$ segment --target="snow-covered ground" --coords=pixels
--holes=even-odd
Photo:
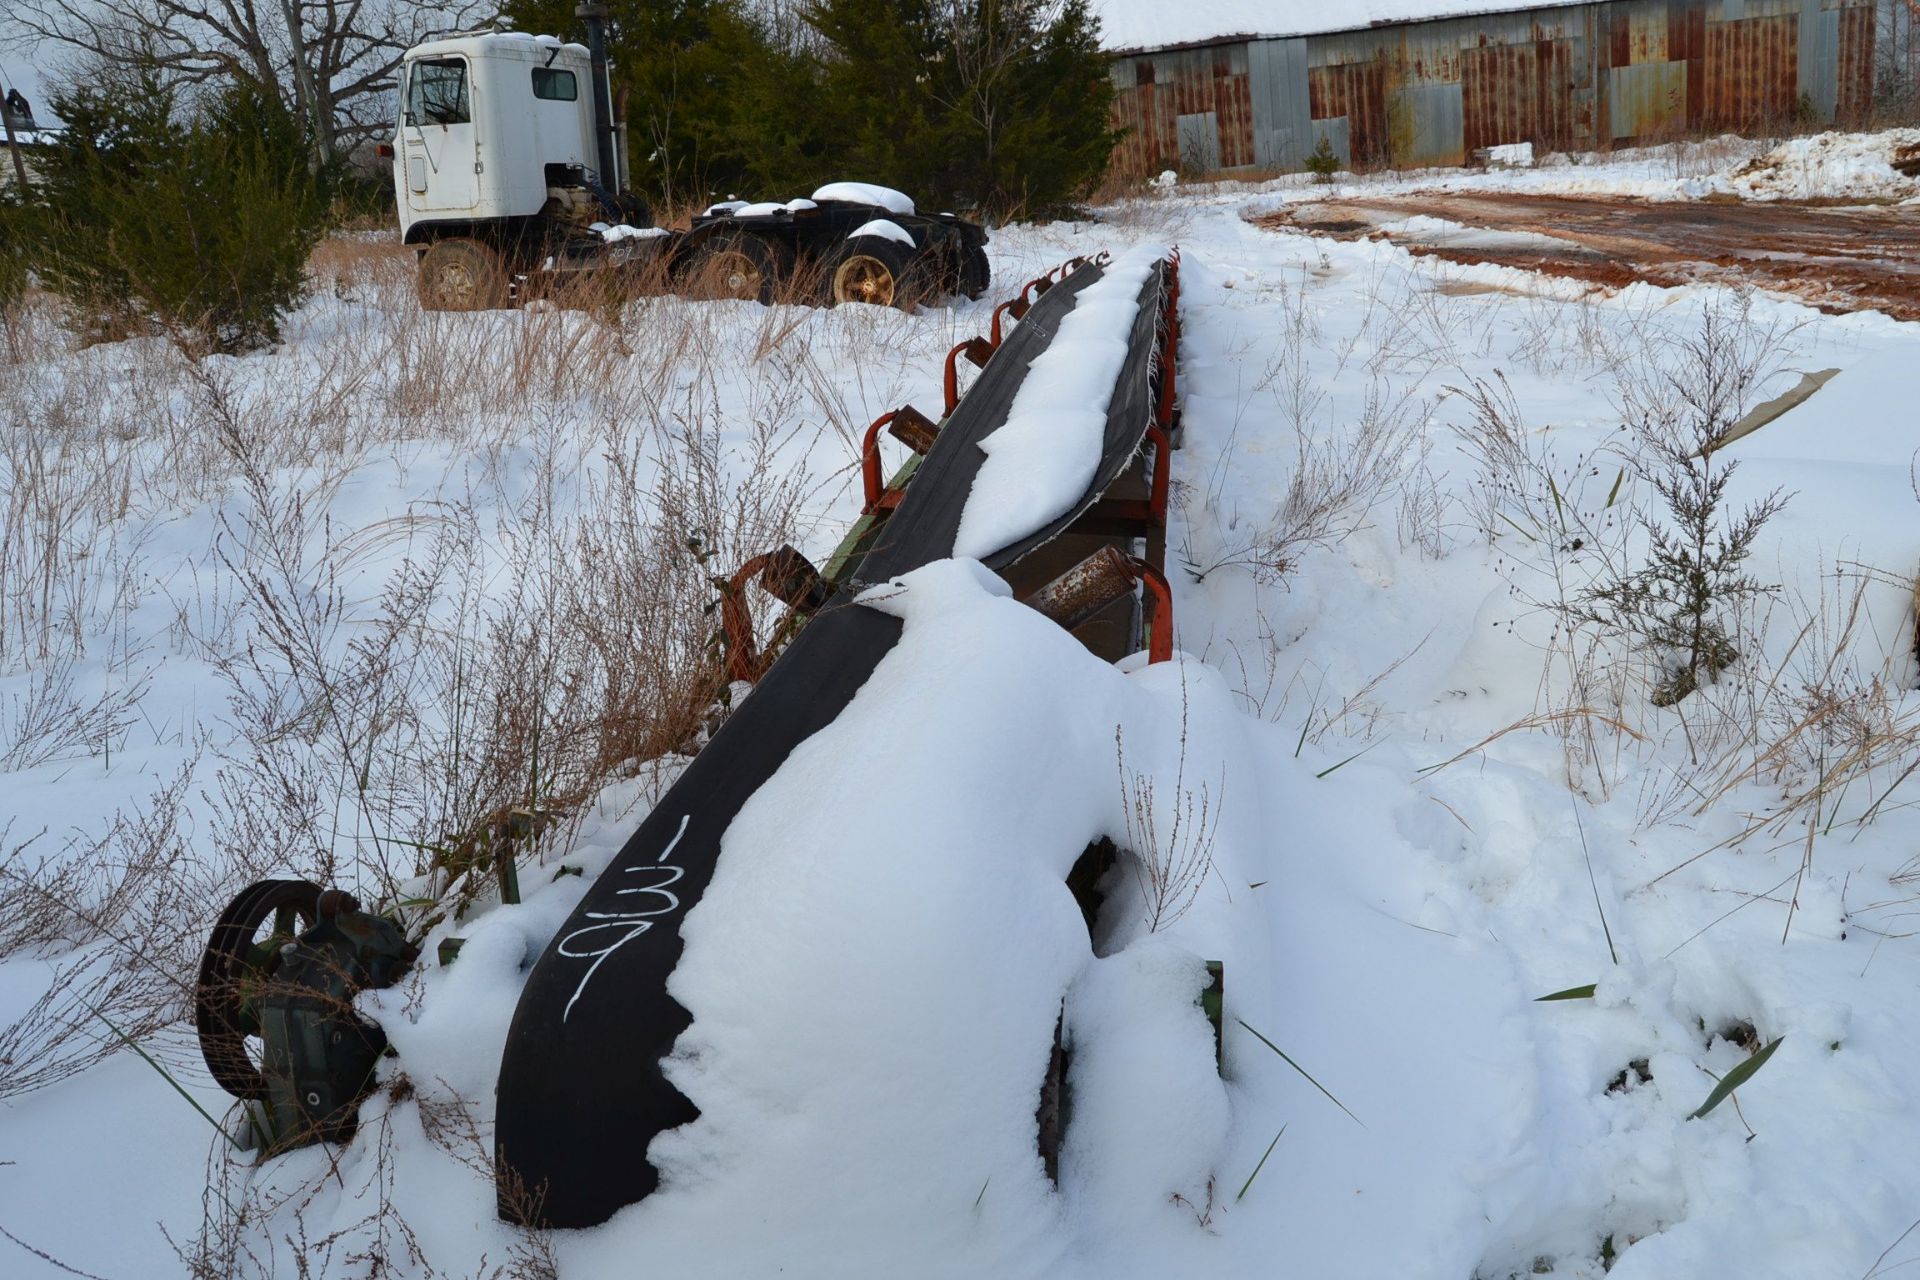
[[[365,998],[398,1047],[350,1149],[300,1151],[257,1166],[71,1003],[84,1038],[33,1057],[45,1034],[10,1032],[0,1051],[0,1275],[1864,1276],[1920,1254],[1920,703],[1915,692],[1913,576],[1920,564],[1911,371],[1920,331],[1874,314],[1825,316],[1783,301],[1637,286],[1619,292],[1412,257],[1381,241],[1328,242],[1250,225],[1247,192],[1215,190],[1140,200],[1095,222],[1004,229],[992,244],[996,296],[1072,254],[1176,241],[1183,250],[1182,445],[1168,555],[1182,659],[1107,667],[957,561],[879,589],[903,640],[837,723],[807,743],[730,830],[719,875],[688,923],[675,994],[695,1014],[672,1070],[703,1116],[651,1151],[665,1190],[593,1231],[528,1237],[497,1223],[489,1164],[492,1088],[519,982],[673,771],[672,759],[610,783],[524,873],[525,902],[472,912],[428,938],[428,958],[401,987]],[[0,551],[0,855],[10,922],[42,917],[32,868],[91,859],[87,921],[0,925],[0,1026],[31,1006],[64,966],[143,971],[144,921],[202,913],[236,878],[315,872],[373,890],[468,813],[468,763],[518,759],[495,739],[532,717],[576,724],[574,687],[640,679],[614,658],[628,647],[677,655],[683,673],[706,638],[554,637],[542,619],[647,618],[622,585],[651,573],[704,600],[710,577],[790,537],[817,561],[859,509],[857,434],[877,412],[940,402],[941,359],[992,301],[933,307],[915,315],[658,300],[614,326],[576,312],[421,317],[403,281],[355,258],[288,327],[286,346],[195,371],[151,340],[69,351],[43,333],[5,365],[5,551]],[[1655,500],[1633,475],[1621,401],[1665,372],[1702,382],[1687,350],[1716,334],[1754,371],[1738,397],[1753,404],[1837,368],[1820,391],[1730,449],[1736,505],[1784,487],[1748,566],[1777,592],[1738,621],[1742,658],[1720,684],[1659,709],[1648,698],[1657,672],[1561,603],[1645,551],[1629,514]],[[1035,1091],[1064,989],[1074,1097],[1057,1190],[1033,1153]],[[1092,930],[1060,884],[1088,838],[1151,854],[1125,863]],[[192,1098],[218,1116],[226,1105],[177,1024],[146,1042]],[[1195,995],[1218,959],[1227,992],[1221,1072]],[[1688,1118],[1750,1050],[1781,1041],[1732,1101]],[[113,998],[177,1006],[177,968]],[[430,960],[450,931],[467,939],[455,965]],[[1458,178],[1495,186],[1551,169]],[[159,854],[176,874],[128,874]]]
[[[1907,204],[1920,200],[1920,177],[1895,166],[1920,163],[1920,129],[1908,128],[1869,133],[1826,132],[1769,143],[1731,135],[1601,153],[1546,153],[1523,165],[1492,164],[1484,171],[1447,168],[1338,175],[1332,184],[1318,184],[1306,175],[1292,175],[1256,183],[1230,181],[1187,188],[1196,194],[1212,189],[1220,198],[1243,199],[1247,193],[1259,193],[1275,203],[1343,195],[1387,195],[1411,191],[1512,192],[1541,195],[1599,195],[1665,201],[1731,197],[1755,201],[1817,199]]]

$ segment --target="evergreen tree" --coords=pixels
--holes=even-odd
[[[786,117],[767,117],[766,89],[789,80],[794,68],[776,52],[741,0],[612,0],[606,33],[615,100],[625,91],[633,184],[668,209],[705,204],[708,198],[768,176],[764,152],[797,146],[806,118],[802,103],[788,103]],[[518,28],[581,40],[572,0],[509,0],[505,12]]]
[[[108,338],[129,331],[137,317],[133,282],[110,242],[125,192],[142,187],[152,172],[179,167],[180,151],[173,90],[149,69],[137,69],[130,78],[81,84],[68,94],[55,94],[50,106],[67,127],[53,135],[38,164],[38,175],[14,219],[20,257],[48,289],[75,305],[81,325],[92,337]]]
[[[1312,174],[1315,182],[1323,184],[1331,184],[1339,169],[1339,159],[1333,148],[1329,135],[1321,133],[1314,148],[1305,161],[1306,170]]]
[[[1098,22],[1082,0],[813,0],[803,14],[823,39],[822,113],[831,124],[829,150],[851,175],[903,188],[931,207],[985,209],[1002,216],[1057,207],[1092,185],[1104,172],[1115,138],[1109,123],[1111,88],[1107,58],[1100,52]]]
[[[236,83],[215,94],[198,114],[182,121],[172,89],[149,69],[123,82],[105,81],[54,99],[54,111],[68,123],[41,162],[42,176],[24,204],[10,215],[24,261],[49,289],[75,305],[77,320],[96,338],[119,336],[153,320],[195,337],[206,350],[242,351],[274,341],[280,316],[296,304],[304,289],[304,263],[328,222],[328,176],[309,171],[310,135],[281,103]]]
[[[953,61],[963,168],[954,184],[953,201],[1004,213],[1048,213],[1082,194],[1104,174],[1117,137],[1110,124],[1110,62],[1099,48],[1099,25],[1083,0],[1053,6],[1041,0],[981,0],[955,9]]]
[[[933,198],[935,183],[952,158],[944,153],[951,140],[942,136],[943,113],[935,100],[933,78],[942,54],[934,0],[816,0],[803,10],[804,18],[823,40],[818,96],[812,105],[826,125],[828,159],[836,168],[821,178],[872,181],[910,192],[923,200]]]

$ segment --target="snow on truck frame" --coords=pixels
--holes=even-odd
[[[991,283],[982,227],[949,214],[921,215],[903,193],[862,183],[836,182],[817,189],[811,198],[757,205],[733,201],[711,207],[684,233],[655,228],[645,201],[629,190],[625,126],[614,110],[604,53],[604,5],[581,4],[591,46],[509,31],[468,33],[417,45],[404,58],[396,135],[390,148],[401,231],[420,257],[420,301],[430,310],[480,310],[514,305],[551,283],[585,273],[662,274],[673,289],[706,297],[904,305],[939,293],[978,297]]]

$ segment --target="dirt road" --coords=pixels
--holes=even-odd
[[[1539,195],[1419,193],[1403,196],[1325,200],[1299,205],[1257,219],[1264,226],[1349,238],[1388,238],[1414,252],[1464,263],[1494,263],[1617,287],[1637,280],[1668,287],[1698,281],[1746,285],[1795,295],[1829,313],[1879,309],[1901,320],[1920,321],[1920,208],[1771,202],[1650,202],[1621,197],[1560,197]],[[1438,226],[1421,218],[1459,225]]]

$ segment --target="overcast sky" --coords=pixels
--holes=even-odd
[[[16,88],[27,97],[39,123],[51,123],[51,117],[47,109],[46,97],[34,69],[34,58],[26,52],[15,48],[0,49],[0,77],[8,88]]]

